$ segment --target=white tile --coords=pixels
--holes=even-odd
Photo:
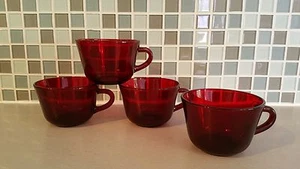
[[[253,73],[253,62],[241,62],[237,65],[239,66],[238,73],[240,75],[252,75]]]
[[[74,60],[80,60],[79,52],[77,46],[72,46],[72,56]]]
[[[262,46],[258,46],[256,52],[255,59],[258,60],[269,60],[270,54],[270,47]]]
[[[87,14],[86,17],[86,26],[88,29],[91,28],[95,29],[100,28],[100,15],[96,14]]]
[[[22,15],[20,14],[8,14],[8,22],[7,20],[8,24],[8,27],[11,28],[21,28],[23,27],[22,20]]]
[[[270,76],[275,75],[273,76],[278,76],[282,75],[283,69],[283,63],[281,62],[269,62],[269,74]]]
[[[207,77],[207,83],[206,87],[209,88],[220,88],[221,86],[221,77]]]
[[[41,12],[48,12],[52,11],[52,0],[38,0],[38,10]]]
[[[197,28],[199,29],[203,28],[201,29],[206,28],[207,29],[209,25],[209,16],[208,16],[201,15],[197,16]]]
[[[295,77],[283,77],[282,80],[282,86],[281,90],[288,91],[295,90],[296,88],[296,82],[297,78]]]
[[[192,63],[188,62],[179,62],[178,65],[178,74],[181,75],[191,75],[192,73],[191,69],[192,65]]]
[[[270,13],[268,12],[273,12],[274,8],[274,0],[262,0],[258,1],[261,3],[259,5],[260,7],[259,11],[262,12],[266,12]]]
[[[39,41],[40,38],[39,37],[39,32],[36,30],[24,30],[25,36],[25,42],[28,43],[39,43],[40,39]]]
[[[236,77],[223,77],[223,87],[222,88],[232,89],[236,89]]]
[[[240,42],[240,32],[242,31],[238,30],[227,30],[227,34],[226,41],[227,44],[239,44]]]
[[[202,32],[198,31],[197,33],[196,31],[195,44],[197,45],[201,45],[209,43],[208,42],[208,32]]]
[[[175,47],[165,47],[164,50],[163,60],[177,60],[177,48]]]
[[[258,15],[254,14],[245,14],[243,20],[243,27],[247,29],[253,28],[253,29],[257,28],[257,21]]]
[[[110,30],[103,30],[102,33],[103,31],[102,37],[105,38],[116,38],[117,36],[116,35],[116,31]]]
[[[63,44],[67,44],[71,43],[70,40],[70,35],[68,30],[56,30],[55,33],[55,37],[56,43]]]
[[[279,29],[286,29],[288,26],[288,19],[289,19],[288,15],[276,15],[274,18],[274,28]]]
[[[198,0],[198,12],[208,12],[210,9],[210,0]]]
[[[148,34],[149,41],[149,45],[161,45],[162,43],[162,31],[149,31],[149,36]]]
[[[300,92],[297,92],[295,96],[295,103],[298,103],[299,105],[300,101]]]
[[[300,35],[300,31],[289,31],[288,33],[289,35],[288,40],[288,44],[291,45],[300,45],[300,37],[299,39]]]
[[[209,52],[210,52],[208,55],[208,60],[219,60],[217,61],[223,60],[223,54],[224,48],[222,47],[211,47]]]
[[[194,27],[194,15],[181,15],[181,19],[180,22],[181,20],[180,27],[182,29],[193,29]]]
[[[0,38],[1,36],[0,40],[0,44],[8,44],[9,42],[9,38],[8,31],[6,30],[0,30]]]
[[[163,12],[163,0],[150,0],[149,3],[149,12],[155,12],[153,13],[159,12]]]
[[[133,28],[138,29],[146,29],[147,27],[147,16],[145,15],[134,15],[133,20],[134,18],[134,23]]]
[[[54,11],[57,12],[67,12],[69,10],[68,7],[69,1],[67,0],[53,0],[54,2],[53,6],[54,4]]]
[[[101,7],[101,11],[106,12],[115,12],[116,8],[115,10],[115,0],[101,0],[100,7]]]

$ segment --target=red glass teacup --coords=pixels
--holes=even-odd
[[[106,109],[112,105],[114,101],[114,96],[113,92],[107,89],[99,89],[97,85],[85,77],[59,77],[55,78],[44,79],[36,82],[35,81],[34,85],[44,116],[47,121],[57,126],[64,127],[69,127],[78,125],[83,123],[90,119],[94,113],[98,112],[102,110]],[[110,98],[108,102],[100,106],[96,106],[96,94],[107,94]]]
[[[149,65],[152,61],[153,57],[152,51],[148,48],[144,47],[139,47],[140,42],[138,40],[130,39],[77,39],[76,42],[80,56],[85,75],[92,81],[98,84],[119,84],[124,82],[130,79],[134,73],[143,69]],[[136,61],[136,57],[138,52],[144,52],[148,54],[147,60],[143,63],[139,65],[135,65]]]
[[[250,144],[254,135],[262,132],[270,128],[276,120],[276,113],[274,109],[268,106],[265,106],[265,101],[261,98],[252,94],[240,91],[221,89],[194,89],[196,90],[191,90],[181,95],[183,104],[189,138],[195,146],[207,153],[220,156],[230,156],[244,151]],[[262,112],[268,113],[269,115],[268,119],[262,124],[258,125]]]
[[[132,78],[124,83],[119,85],[123,100],[125,111],[127,116],[130,121],[139,126],[146,127],[155,127],[160,126],[167,122],[171,117],[174,111],[178,110],[182,108],[182,103],[175,105],[178,92],[179,93],[185,92],[189,90],[180,87],[177,81],[165,78],[155,77],[135,77],[137,78]]]

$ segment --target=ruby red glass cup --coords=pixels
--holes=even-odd
[[[175,105],[177,96],[178,93],[185,92],[188,90],[180,87],[178,82],[174,80],[164,78],[154,77],[135,77],[137,78],[132,78],[124,83],[119,85],[122,96],[124,106],[126,114],[129,120],[135,124],[139,126],[146,127],[155,127],[160,126],[167,122],[171,117],[174,111],[178,110],[182,108],[182,103]]]
[[[107,89],[99,89],[97,85],[89,80],[85,77],[59,77],[55,78],[44,79],[36,82],[35,81],[34,85],[44,116],[47,121],[57,126],[64,127],[69,127],[78,125],[83,123],[90,119],[94,113],[98,112],[102,110],[106,109],[112,105],[114,101],[114,96],[113,92]],[[96,94],[107,94],[110,98],[108,102],[100,106],[96,106]]]
[[[255,95],[248,93],[239,91],[223,89],[195,89],[181,95],[185,115],[188,134],[191,141],[195,146],[207,153],[220,156],[230,156],[244,151],[250,144],[254,135],[262,132],[270,128],[274,123],[276,119],[276,113],[274,109],[268,106],[265,106],[265,101],[261,98]],[[258,125],[262,112],[268,113],[269,115],[268,119],[262,124]]]
[[[79,53],[84,71],[86,77],[97,84],[119,84],[124,82],[130,79],[134,73],[141,70],[145,68],[152,62],[153,56],[152,52],[149,48],[143,47],[139,47],[140,42],[138,40],[128,39],[77,39],[76,42]],[[139,65],[135,65],[136,61],[136,57],[138,52],[147,53],[148,57],[145,62]]]

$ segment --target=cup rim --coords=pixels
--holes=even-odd
[[[34,88],[46,90],[82,90],[88,88],[89,88],[96,85],[96,84],[91,81],[86,77],[82,76],[58,76],[60,77],[45,78],[37,81],[33,84]],[[63,88],[49,87],[41,86],[40,83],[51,80],[55,80],[53,79],[73,79],[88,80],[89,82],[89,84],[80,86],[72,87]]]
[[[184,102],[197,106],[202,106],[207,108],[216,109],[223,109],[230,110],[228,109],[235,110],[244,110],[255,109],[259,107],[264,106],[266,103],[264,99],[259,96],[255,95],[254,94],[243,91],[235,90],[231,89],[213,88],[202,88],[200,89],[194,89],[184,92],[181,96],[182,102]],[[217,90],[221,91],[221,90],[225,91],[229,91],[241,93],[245,94],[250,95],[259,99],[260,101],[261,99],[261,103],[256,105],[257,106],[253,106],[237,107],[225,107],[213,105],[198,104],[190,101],[186,98],[187,93],[191,93],[197,91],[201,91],[203,90]]]
[[[128,39],[122,38],[122,39],[106,38],[79,38],[81,39],[76,39],[76,42],[80,43],[81,42],[103,42],[116,43],[120,44],[119,43],[123,44],[121,43],[138,43],[141,41],[134,39]]]
[[[162,88],[160,88],[156,89],[160,91],[164,90],[168,90],[173,89],[177,87],[179,88],[180,86],[179,82],[175,80],[162,77],[134,77],[130,79],[123,83],[119,85],[121,89],[122,88],[133,90],[145,91],[150,90],[148,89],[137,88],[130,86],[125,86],[125,82],[126,83],[133,80],[148,79],[158,79],[166,81],[170,81],[175,82],[176,85],[170,87]],[[153,89],[149,89],[151,90],[153,90]]]

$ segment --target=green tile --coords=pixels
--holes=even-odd
[[[23,11],[36,11],[36,0],[22,0],[23,4],[22,2],[23,6]]]
[[[71,53],[70,46],[57,46],[57,53],[58,59],[71,59]]]
[[[23,27],[22,22],[22,15],[18,13],[16,14],[8,14],[8,26],[11,28],[21,28]]]
[[[0,0],[0,11],[5,11],[5,2],[4,1],[6,0]]]
[[[33,43],[37,44],[40,43],[39,36],[39,31],[37,30],[26,30],[24,31],[25,35],[25,43]]]
[[[131,15],[118,15],[119,19],[119,28],[131,28]]]
[[[13,90],[3,90],[2,92],[2,96],[4,101],[15,101],[15,94]]]
[[[26,46],[27,52],[27,58],[40,58],[40,53],[39,46],[37,45],[28,45]]]
[[[48,12],[52,11],[52,0],[38,0],[38,5],[39,3],[38,8],[41,13],[42,12]]]
[[[23,31],[21,30],[10,30],[11,42],[14,43],[23,43],[24,42],[23,37]]]
[[[2,45],[4,46],[0,46],[0,52],[1,50],[0,55],[1,60],[3,57],[3,59],[7,59],[11,58],[10,51],[10,47],[7,45]]]
[[[44,61],[43,63],[44,73],[47,74],[56,74],[56,65],[55,61]]]
[[[2,75],[0,76],[1,78],[1,87],[4,88],[13,88],[14,84],[13,79],[13,75]]]
[[[57,12],[67,12],[68,10],[68,6],[69,2],[68,1],[70,0],[53,0],[54,2],[53,6],[54,4],[54,11]]]
[[[27,66],[26,66],[27,64],[25,60],[14,60],[13,63],[14,69],[14,73],[19,74],[25,74],[29,73],[27,71]]]
[[[73,59],[78,60],[80,60],[80,58],[77,46],[72,46],[72,55]],[[89,31],[88,30],[88,32],[89,32]],[[99,36],[100,36],[100,35],[99,34]]]
[[[82,63],[79,61],[75,61],[74,64],[74,73],[77,74],[84,74],[83,67],[82,68]]]
[[[38,100],[38,98],[37,94],[35,90],[31,90],[30,93],[30,99],[33,100]]]
[[[16,75],[15,78],[15,84],[16,82],[15,87],[18,88],[28,88],[28,81],[27,76]]]
[[[71,14],[71,27],[84,27],[84,15],[82,14]]]
[[[88,30],[87,33],[88,38],[100,38],[101,34],[100,35],[101,32],[97,30]]]
[[[21,7],[20,0],[7,0],[6,3],[8,11],[21,11]]]
[[[99,11],[99,0],[86,0],[86,11]]]
[[[47,45],[43,46],[45,45],[41,46],[41,54],[42,58],[47,59],[56,59],[55,46],[49,45]]]
[[[134,0],[134,11],[137,12],[147,12],[147,0]]]
[[[181,4],[181,12],[194,12],[195,8],[195,0],[183,0]]]
[[[39,14],[40,26],[41,27],[53,27],[52,18],[52,14],[46,13],[42,14]]]
[[[9,42],[9,38],[8,31],[6,30],[0,30],[0,38],[1,36],[0,40],[0,44],[8,44]]]

